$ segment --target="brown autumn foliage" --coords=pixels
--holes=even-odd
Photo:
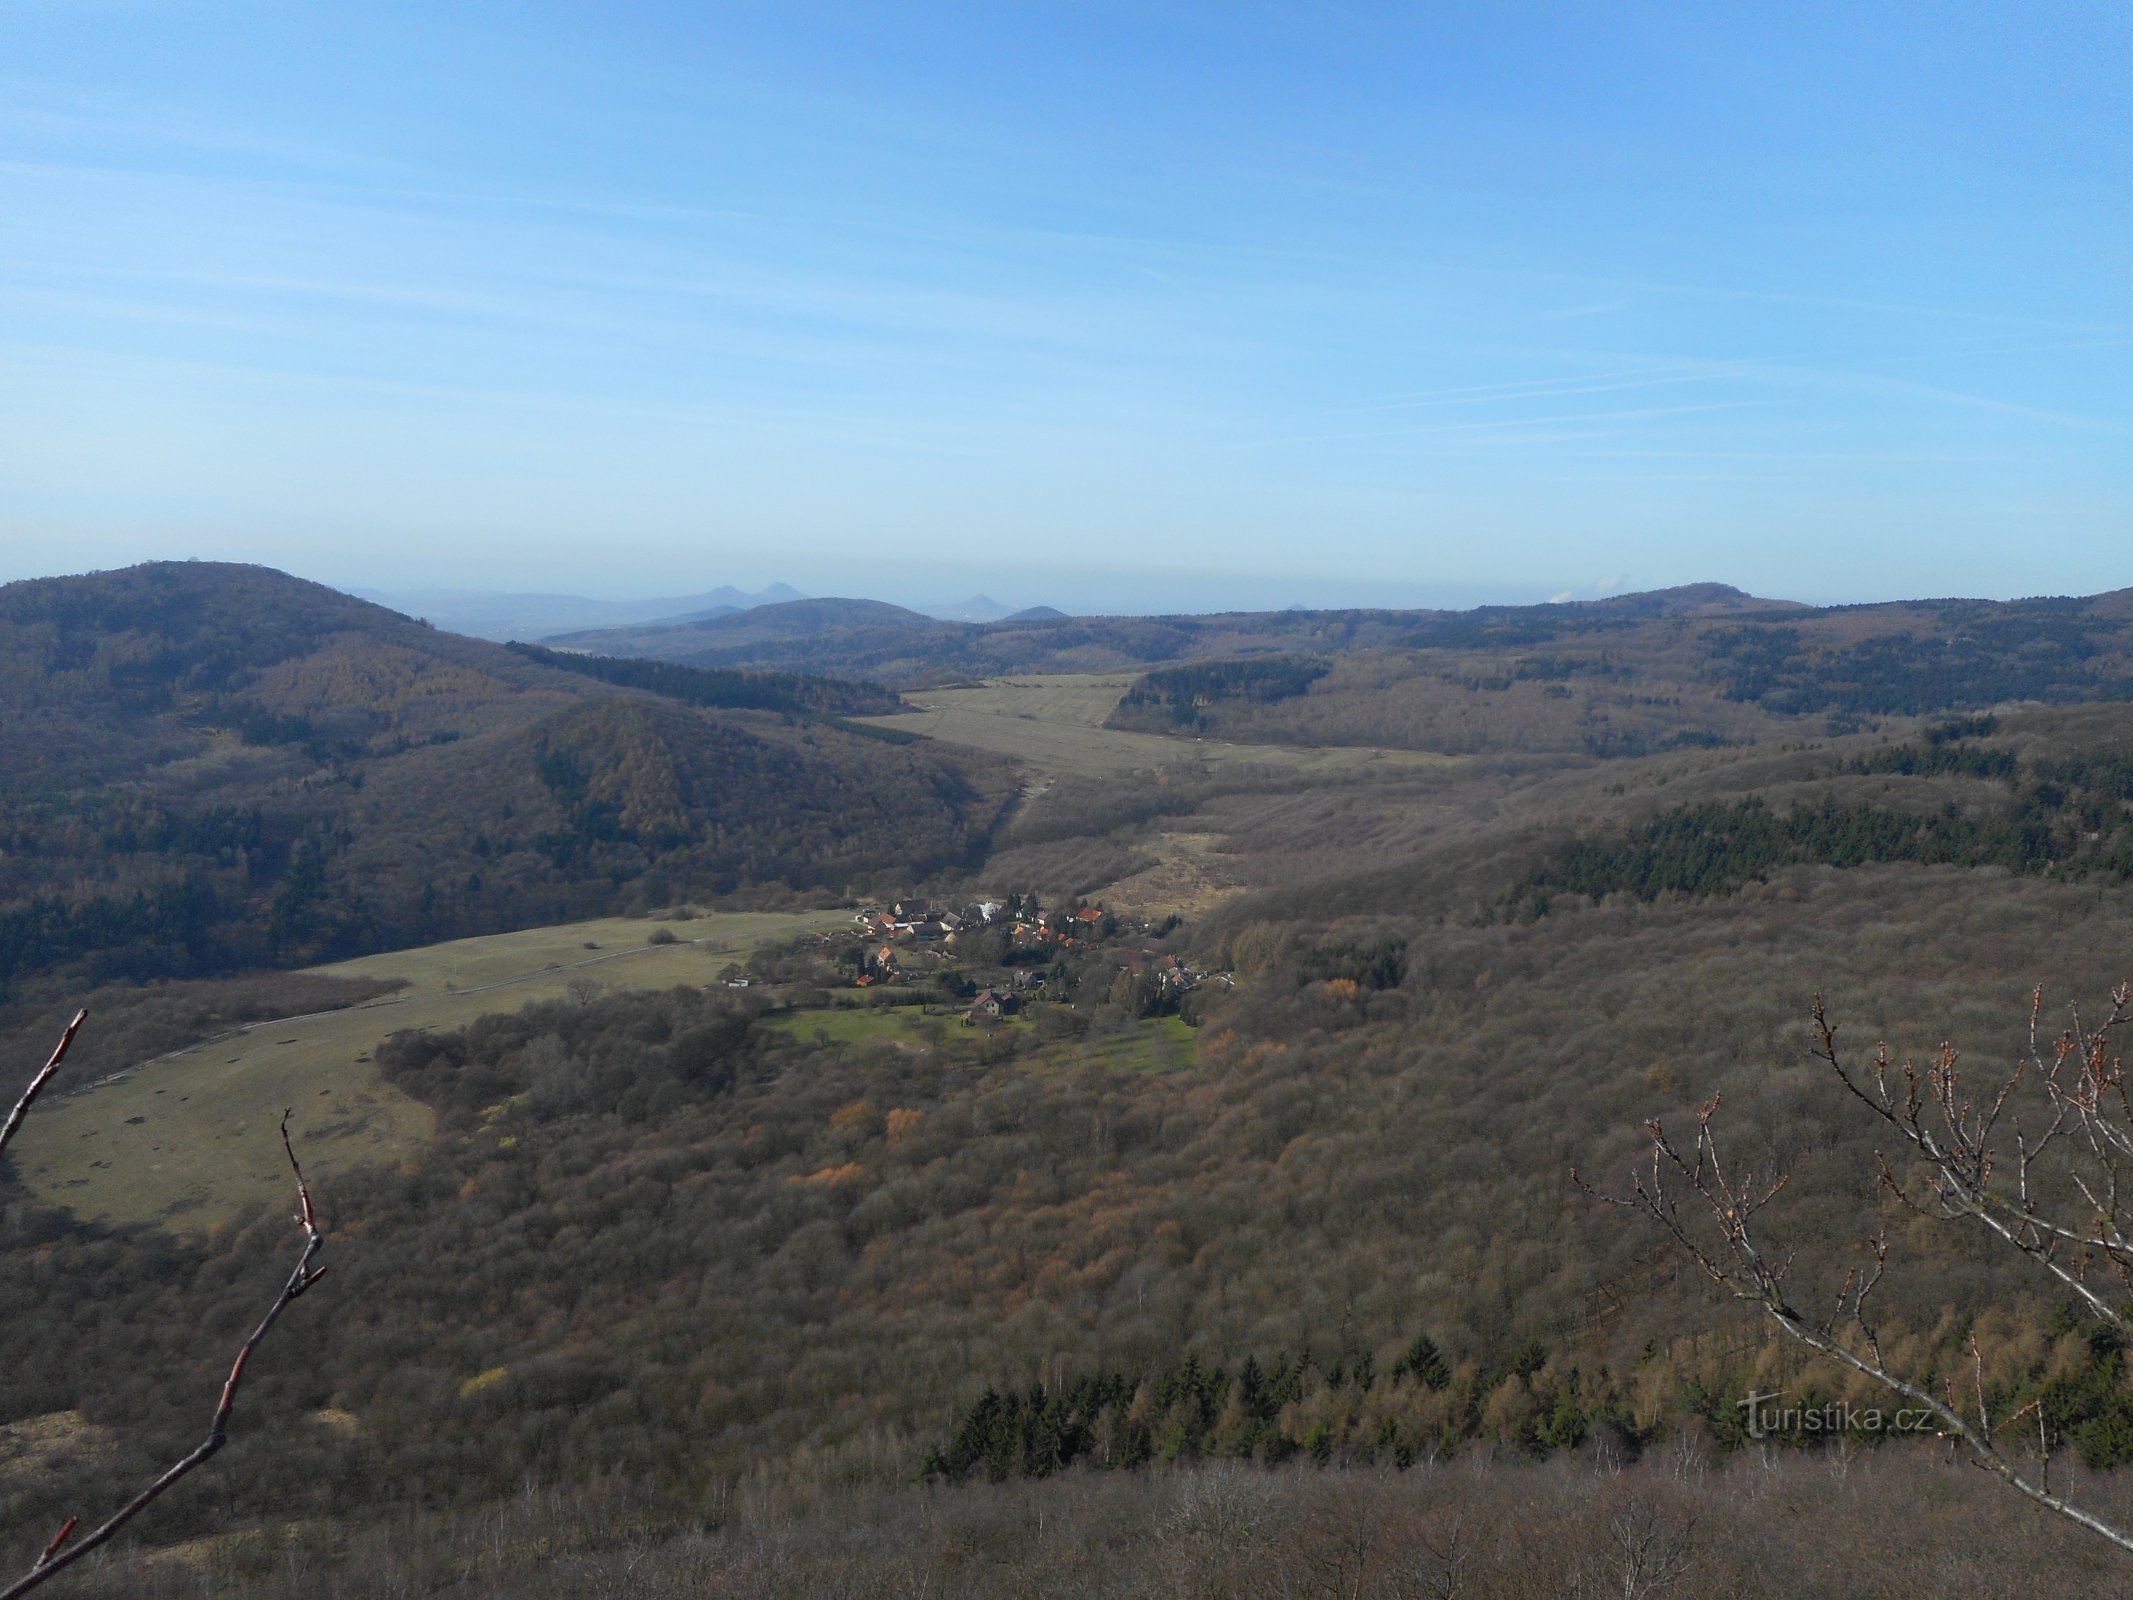
[[[1857,1592],[1860,1550],[1932,1592],[2006,1592],[2011,1571],[2093,1582],[2098,1568],[1900,1438],[1846,1452],[1742,1449],[1735,1405],[1751,1389],[1871,1398],[1722,1305],[1655,1244],[1599,1218],[1566,1173],[1625,1165],[1648,1115],[1679,1116],[1722,1089],[1758,1160],[1794,1171],[1785,1223],[1809,1267],[1836,1262],[1879,1208],[1868,1136],[1805,1054],[1813,994],[1855,1034],[2005,1056],[2032,983],[2094,994],[2123,976],[2133,914],[2115,880],[1897,860],[1776,866],[1724,894],[1558,894],[1540,917],[1516,892],[1575,842],[1621,839],[1688,804],[1759,796],[1778,809],[1833,802],[1982,824],[2011,817],[2041,781],[1860,769],[1916,729],[1898,716],[1831,738],[1827,713],[1762,710],[1772,736],[1757,746],[1524,754],[1331,782],[1238,773],[1060,784],[1018,816],[990,867],[955,854],[984,829],[916,799],[942,883],[959,893],[1021,866],[1130,863],[1154,823],[1211,837],[1252,893],[1170,940],[1197,965],[1237,976],[1193,997],[1194,1048],[1121,1066],[1105,1050],[1137,1026],[1111,972],[1014,1029],[928,1028],[844,1047],[768,1019],[764,992],[602,996],[395,1043],[380,1059],[441,1118],[435,1146],[332,1197],[345,1325],[285,1330],[287,1359],[255,1374],[259,1404],[305,1423],[229,1452],[213,1490],[173,1496],[157,1539],[203,1538],[234,1586],[356,1593],[548,1583],[522,1558],[544,1537],[567,1556],[551,1581],[767,1592],[1253,1592],[1406,1592],[1390,1551],[1441,1511],[1482,1517],[1496,1594],[1606,1578],[1616,1466],[1643,1497],[1645,1532],[1723,1525],[1697,1546],[1702,1593]],[[207,1242],[84,1226],[10,1195],[0,1246],[19,1358],[0,1374],[0,1416],[81,1416],[90,1447],[0,1469],[0,1525],[14,1531],[135,1471],[191,1425],[161,1398],[196,1378],[194,1290],[247,1288],[277,1218],[244,1216]],[[489,747],[467,739],[381,757],[344,814],[397,795],[355,862],[443,835],[395,831],[500,749],[525,757],[502,804],[583,845],[574,883],[603,906],[662,887],[656,860],[617,887],[610,870],[670,830],[707,827],[696,787],[757,772],[665,730],[678,712],[639,703],[612,723],[559,703]],[[906,1483],[986,1392],[1123,1373],[1130,1398],[1187,1359],[1228,1373],[1286,1357],[1297,1387],[1264,1430],[1214,1423],[1138,1474],[914,1490]],[[2122,1397],[2124,1364],[2015,1271],[1908,1222],[1911,1274],[1888,1285],[1886,1340],[1924,1369],[1977,1347],[2009,1393],[2069,1395],[2063,1450]],[[2006,712],[1987,742],[2028,762],[2133,747],[2124,705]],[[824,780],[820,860],[868,789],[828,729],[733,725]],[[331,650],[317,670],[267,679],[332,711],[375,691],[410,718],[436,709],[394,665],[367,688]],[[1834,694],[1851,657],[1815,645],[1771,668],[1785,682]],[[1443,1354],[1445,1384],[1354,1381],[1361,1358],[1388,1375],[1421,1334]],[[1437,678],[1426,690],[1510,709],[1481,747],[1516,748],[1519,692]],[[109,1574],[129,1594],[201,1578],[170,1556]],[[833,978],[799,952],[763,963],[815,1006]],[[194,1021],[142,1019],[172,1037],[243,1009],[205,996]],[[1875,1519],[1893,1497],[1923,1537],[1892,1543]],[[118,770],[140,728],[114,723],[102,748]],[[1238,1493],[1258,1534],[1224,1542]],[[1968,1567],[1965,1536],[2000,1541]],[[1704,1475],[1667,1476],[1677,1449]]]

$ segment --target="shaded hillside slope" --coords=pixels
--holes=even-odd
[[[57,964],[88,961],[92,976],[206,972],[340,954],[762,884],[839,889],[885,870],[904,880],[979,851],[1003,800],[999,770],[922,746],[901,748],[772,711],[708,710],[553,668],[266,569],[185,562],[0,587],[0,983]]]
[[[795,674],[686,666],[662,661],[553,650],[514,641],[506,647],[516,654],[543,665],[629,688],[641,689],[687,705],[709,708],[781,711],[806,716],[867,716],[889,714],[902,708],[901,697],[876,684]]]

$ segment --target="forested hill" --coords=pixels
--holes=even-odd
[[[758,885],[839,890],[881,879],[900,883],[981,851],[1005,795],[1005,778],[980,758],[866,739],[790,711],[746,709],[752,687],[736,674],[725,710],[564,670],[261,567],[164,562],[115,572],[0,586],[0,986],[55,967],[94,976],[193,973],[292,962]],[[878,689],[774,681],[757,703],[872,706]]]
[[[1332,663],[1303,696],[1269,696],[1231,670],[1206,683],[1168,679],[1125,707],[1118,725],[1170,732],[1180,723],[1240,740],[1471,747],[1477,723],[1518,728],[1509,746],[1632,755],[1656,748],[1642,710],[1676,699],[1710,704],[1684,732],[1714,743],[1754,735],[1767,718],[1834,718],[1839,730],[1876,717],[1926,715],[2026,700],[2060,704],[2133,698],[2133,592],[1996,602],[1952,599],[1822,608],[1757,598],[1720,584],[1702,584],[1586,602],[1444,611],[1344,610],[1124,617],[1012,618],[994,624],[947,623],[872,601],[819,600],[769,606],[689,624],[569,635],[570,648],[706,667],[836,674],[907,686],[1002,674],[1160,669],[1279,656]],[[1482,699],[1448,712],[1440,703],[1446,684]]]
[[[742,613],[671,625],[593,630],[548,641],[568,648],[714,667],[745,667],[865,676],[896,684],[1010,672],[1079,672],[1280,651],[1324,653],[1399,648],[1413,643],[1418,628],[1476,628],[1493,636],[1502,612],[1514,634],[1569,632],[1651,618],[1716,617],[1783,611],[1786,603],[1759,600],[1723,585],[1704,584],[1574,605],[1495,608],[1459,613],[1348,609],[1182,615],[1162,613],[1163,594],[1150,592],[1150,615],[1069,617],[1044,606],[987,624],[943,621],[873,600],[822,599],[761,606]]]
[[[549,642],[573,648],[714,667],[746,667],[865,677],[899,685],[1014,672],[1112,671],[1141,665],[1279,649],[1330,651],[1391,646],[1413,629],[1417,613],[1346,611],[1123,617],[1019,616],[988,624],[946,622],[871,601],[820,600],[758,607],[748,612],[684,625],[575,633]]]
[[[1693,603],[1680,591],[1583,606],[1498,607],[1419,617],[1390,646],[1244,650],[1155,667],[1115,711],[1111,726],[1150,732],[1185,731],[1242,742],[1397,746],[1467,754],[1576,755],[1609,758],[1869,730],[1884,722],[2026,702],[2059,705],[2133,700],[2133,594],[2007,602],[1935,601],[1824,609],[1736,600]]]
[[[804,715],[859,716],[888,714],[902,707],[901,697],[877,684],[781,672],[761,672],[686,666],[669,662],[558,651],[514,641],[506,647],[529,660],[610,683],[646,690],[687,704],[707,708],[770,710]]]

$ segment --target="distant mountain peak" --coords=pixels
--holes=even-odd
[[[1630,592],[1574,603],[1601,610],[1639,615],[1692,615],[1792,608],[1800,603],[1757,597],[1732,585],[1716,582],[1702,582],[1653,590]]]

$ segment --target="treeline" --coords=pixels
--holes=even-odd
[[[1943,730],[1934,729],[1923,747],[1909,745],[1893,747],[1853,762],[1847,770],[1862,774],[1890,774],[1908,776],[1958,776],[2012,782],[2020,776],[2020,762],[2012,752],[1970,745],[1946,736],[1935,738]],[[1993,719],[1985,718],[1980,720],[1989,725]]]
[[[2010,752],[1957,745],[1942,745],[1922,749],[1912,746],[1895,747],[1855,761],[1848,770],[1865,775],[1886,774],[1909,776],[1961,776],[2012,782],[2020,772],[2019,760]]]
[[[861,737],[896,746],[906,746],[923,742],[928,736],[906,729],[872,724],[835,716],[822,716],[817,719],[822,725]]]
[[[1403,1469],[1425,1454],[1437,1454],[1472,1436],[1481,1415],[1472,1392],[1453,1405],[1460,1427],[1427,1439],[1403,1432],[1396,1406],[1411,1388],[1415,1394],[1440,1394],[1454,1386],[1453,1370],[1432,1338],[1419,1334],[1381,1378],[1373,1352],[1351,1352],[1327,1364],[1316,1361],[1310,1349],[1280,1353],[1265,1364],[1248,1355],[1235,1370],[1191,1356],[1155,1375],[1113,1370],[1020,1390],[991,1387],[959,1417],[948,1443],[928,1447],[918,1469],[923,1479],[1044,1478],[1078,1463],[1113,1471],[1228,1457],[1275,1464],[1300,1454],[1327,1465],[1338,1451],[1345,1459],[1380,1460]],[[1322,1408],[1305,1408],[1304,1401],[1345,1392],[1375,1419],[1356,1438],[1354,1426],[1337,1429]],[[1572,1424],[1550,1389],[1547,1422],[1532,1439],[1544,1451],[1583,1439],[1583,1414]],[[1529,1378],[1545,1364],[1546,1353],[1534,1342],[1520,1351],[1512,1376]],[[1481,1386],[1485,1390],[1505,1375],[1489,1374]]]
[[[1465,611],[1446,612],[1427,617],[1399,642],[1411,649],[1464,649],[1518,648],[1553,642],[1564,637],[1598,632],[1633,630],[1644,618],[1599,614],[1590,607],[1546,606],[1484,606]]]
[[[130,890],[71,897],[47,891],[0,904],[0,994],[16,979],[72,965],[92,982],[202,977],[378,947],[388,925],[334,873],[333,864],[353,837],[343,828],[309,826],[293,842],[273,837],[256,810],[225,808],[192,821],[162,817],[141,837],[118,836],[155,860],[154,879]]]
[[[522,1101],[543,1122],[583,1108],[636,1125],[673,1110],[688,1090],[696,1096],[730,1090],[743,1059],[752,1023],[766,1008],[746,995],[687,993],[686,1002],[670,997],[635,1004],[592,1006],[553,1002],[529,1006],[516,1013],[486,1016],[446,1036],[407,1030],[390,1035],[377,1048],[377,1064],[387,1081],[436,1110],[444,1128],[465,1133],[482,1125],[483,1115]]]
[[[75,902],[46,894],[0,911],[0,985],[53,964],[99,952],[109,952],[104,976],[148,977],[208,971],[227,964],[234,953],[222,938],[231,910],[209,884],[189,876],[123,897],[106,896]]]
[[[2053,808],[2066,807],[2082,828],[2092,832],[2124,828],[2128,822],[2127,807],[2133,804],[2133,755],[2090,753],[2034,763],[2032,770],[2038,782],[2040,801]]]
[[[2033,820],[1987,821],[1946,814],[1921,816],[1869,806],[1841,804],[1833,797],[1781,813],[1758,796],[1734,802],[1714,802],[1671,810],[1622,841],[1576,843],[1530,881],[1527,890],[1536,908],[1545,910],[1549,894],[1562,891],[1594,897],[1625,891],[1647,901],[1670,891],[1694,896],[1727,894],[1779,867],[1811,863],[1842,868],[1889,862],[1960,866],[1999,865],[2017,872],[2035,872],[2060,860],[2051,831]],[[2099,862],[2124,874],[2133,863]]]
[[[63,994],[44,993],[0,1000],[0,1059],[24,1068],[46,1057],[60,1024],[76,1009],[87,1009],[94,1021],[79,1036],[47,1093],[61,1093],[246,1024],[351,1006],[403,987],[401,980],[362,979],[308,972],[267,972],[228,978],[166,979],[147,984],[122,978],[90,989],[69,985]]]
[[[317,886],[318,863],[304,854],[321,848],[296,818],[271,818],[259,806],[215,805],[187,814],[137,795],[107,792],[73,793],[0,815],[0,854],[13,870],[0,883],[0,986],[50,967],[81,962],[91,981],[196,976],[269,962]],[[72,866],[67,892],[49,885]],[[93,861],[97,877],[74,865]]]
[[[1204,708],[1226,701],[1265,705],[1303,695],[1332,669],[1326,660],[1302,656],[1266,656],[1237,660],[1199,662],[1162,668],[1146,674],[1121,698],[1118,723],[1132,726],[1134,709],[1163,712],[1174,724],[1195,725],[1205,722]]]
[[[1371,1351],[1318,1362],[1309,1348],[1262,1363],[1250,1355],[1234,1370],[1192,1356],[1154,1375],[1109,1371],[1023,1388],[991,1386],[960,1415],[946,1444],[928,1445],[917,1470],[924,1480],[1045,1478],[1074,1466],[1119,1471],[1229,1459],[1274,1466],[1301,1456],[1319,1465],[1409,1467],[1487,1440],[1541,1458],[1605,1435],[1617,1457],[1634,1458],[1663,1431],[1650,1420],[1640,1424],[1626,1386],[1604,1364],[1588,1369],[1554,1360],[1543,1342],[1529,1338],[1502,1367],[1451,1362],[1431,1337],[1422,1333],[1380,1377]],[[2068,1299],[2042,1320],[2056,1357],[1986,1391],[1996,1415],[2034,1412],[2053,1450],[2073,1449],[2090,1469],[2105,1470],[2133,1461],[2133,1396],[2123,1370],[2129,1339],[2119,1328],[2089,1319]],[[1780,1407],[1748,1403],[1755,1386],[1710,1388],[1691,1378],[1677,1397],[1678,1414],[1695,1418],[1727,1449],[1765,1438],[1794,1448],[1824,1442],[1828,1410],[1841,1402],[1812,1379]],[[1898,1396],[1885,1404],[1847,1410],[1847,1431],[1857,1443],[1898,1436]]]
[[[2133,756],[2093,754],[2035,762],[2026,769],[2012,753],[1963,743],[1967,732],[1989,730],[1990,719],[1936,728],[1923,746],[1896,747],[1850,763],[1847,772],[1925,777],[1958,776],[2000,781],[2015,787],[2015,803],[2006,814],[1973,817],[1946,805],[1937,815],[1825,799],[1781,812],[1759,797],[1686,806],[1669,811],[1623,839],[1579,841],[1529,880],[1514,898],[1539,911],[1555,891],[1598,897],[1625,891],[1648,901],[1667,891],[1695,895],[1727,894],[1779,867],[1806,864],[1846,867],[1892,862],[1969,867],[1994,865],[2015,873],[2133,878]]]
[[[620,686],[645,690],[690,705],[709,708],[762,710],[799,714],[847,717],[889,714],[902,707],[901,697],[877,683],[786,672],[764,672],[690,666],[663,661],[561,652],[514,640],[506,648],[537,663]]]
[[[2133,672],[2127,671],[2128,628],[2122,620],[2097,616],[2086,600],[2040,599],[1989,606],[1957,602],[1936,606],[1930,632],[1888,635],[1847,643],[1822,644],[1799,625],[1747,625],[1712,630],[1705,642],[1725,695],[1787,713],[1826,712],[1841,715],[1923,715],[1942,710],[2025,700],[2059,703],[2133,698]]]

